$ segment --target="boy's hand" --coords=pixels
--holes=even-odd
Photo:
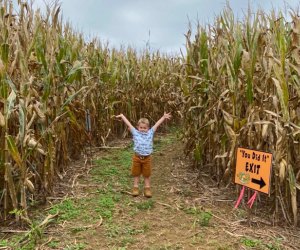
[[[153,130],[156,131],[157,129],[161,124],[162,123],[167,119],[168,121],[171,117],[171,113],[168,113],[164,112],[164,115],[157,121],[153,127]]]
[[[171,113],[167,113],[165,111],[163,116],[164,118],[169,120],[172,116],[171,117]]]
[[[121,118],[119,119],[123,120],[130,130],[134,128],[132,125],[125,116],[121,113],[121,114],[114,116],[117,118]]]
[[[122,120],[123,114],[118,114],[120,115],[113,115],[113,118],[117,118],[118,120]]]

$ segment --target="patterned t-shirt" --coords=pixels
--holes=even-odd
[[[133,148],[136,153],[140,155],[145,156],[150,155],[153,151],[153,142],[154,132],[153,128],[150,129],[146,132],[141,132],[134,128],[130,130],[133,136],[134,148]]]

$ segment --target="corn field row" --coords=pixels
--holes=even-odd
[[[298,14],[291,10],[289,13],[290,21],[280,12],[267,14],[260,10],[253,14],[249,11],[242,21],[236,19],[232,10],[227,6],[221,14],[216,18],[213,26],[198,27],[195,37],[191,36],[191,28],[187,33],[187,56],[185,62],[186,68],[184,80],[182,87],[184,98],[184,133],[186,154],[193,153],[195,165],[208,169],[219,184],[223,183],[229,184],[234,176],[237,146],[273,153],[272,183],[269,206],[274,207],[273,212],[275,223],[283,218],[291,224],[297,225],[298,217],[299,195],[297,201],[297,189],[299,193],[300,169],[299,145],[300,139],[300,39],[300,19]]]
[[[185,153],[192,155],[196,166],[208,169],[218,183],[230,184],[234,175],[236,150],[240,146],[270,152],[274,155],[271,192],[268,205],[273,208],[274,221],[279,221],[281,215],[288,223],[296,225],[298,220],[298,208],[297,192],[300,175],[299,166],[300,110],[299,106],[300,82],[300,56],[299,52],[300,20],[296,12],[290,11],[292,21],[288,22],[282,14],[273,12],[268,15],[259,10],[254,14],[249,12],[242,23],[236,19],[228,6],[216,19],[213,26],[198,26],[194,39],[190,28],[186,35],[186,56],[172,57],[146,50],[138,53],[134,48],[114,49],[96,39],[86,42],[82,34],[74,31],[70,23],[64,23],[57,2],[48,7],[45,14],[33,10],[30,4],[19,1],[17,8],[8,0],[0,0],[0,144],[0,217],[6,220],[12,212],[18,220],[29,221],[28,210],[33,201],[45,201],[53,190],[54,181],[59,178],[70,161],[78,157],[90,140],[95,144],[104,144],[115,135],[120,135],[127,131],[123,124],[115,121],[113,116],[122,112],[133,122],[144,116],[155,122],[164,111],[173,112],[174,120],[182,122],[183,126],[182,138],[185,143]],[[87,113],[91,121],[88,130],[86,124]]]

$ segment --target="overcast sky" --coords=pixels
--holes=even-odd
[[[189,20],[193,23],[193,27],[196,27],[195,23],[199,20],[201,24],[213,23],[214,17],[220,13],[226,4],[226,0],[61,0],[60,2],[64,21],[70,21],[75,30],[85,33],[86,38],[97,37],[102,41],[108,41],[113,46],[118,48],[122,45],[131,45],[138,49],[144,49],[147,43],[154,50],[158,49],[162,52],[179,52],[180,48],[184,49],[185,39],[184,35],[188,29],[188,24]],[[236,14],[240,17],[247,11],[248,1],[254,10],[259,6],[266,12],[269,12],[272,8],[284,10],[284,5],[291,6],[294,10],[299,5],[297,0],[229,0],[229,4]],[[35,6],[42,8],[47,3],[53,2],[53,0],[34,0]]]

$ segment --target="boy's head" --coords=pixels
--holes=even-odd
[[[137,126],[138,131],[143,132],[147,132],[149,129],[150,124],[148,119],[146,118],[143,118],[139,119]]]

